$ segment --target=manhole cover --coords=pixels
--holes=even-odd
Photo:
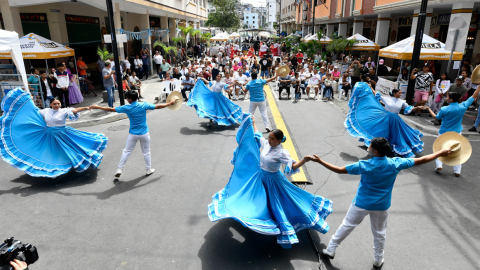
[[[113,131],[118,131],[125,130],[129,129],[129,126],[127,125],[118,125],[116,126],[112,126],[108,128],[108,130]]]

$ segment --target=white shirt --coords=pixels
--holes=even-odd
[[[136,84],[138,80],[139,80],[137,76],[133,77],[134,76],[130,76],[129,79],[130,84],[132,85]]]
[[[260,47],[260,51],[265,52],[267,51],[268,47],[268,46],[264,44]]]
[[[154,55],[155,64],[161,64],[163,59],[162,55],[158,54],[159,55]]]
[[[413,108],[413,107],[408,105],[405,100],[401,100],[395,97],[390,97],[384,96],[378,93],[377,93],[376,97],[381,99],[385,105],[385,109],[386,111],[398,114],[401,110],[402,108],[406,108],[405,109],[404,113],[406,114],[410,113]],[[410,107],[412,108],[407,108]]]
[[[134,59],[134,64],[136,69],[140,68],[143,64],[142,60],[140,59]]]
[[[248,77],[246,75],[242,74],[243,75],[239,75],[234,78],[235,81],[240,83],[243,84],[248,81]]]
[[[74,114],[71,108],[66,108],[55,110],[54,110],[50,108],[46,108],[48,109],[43,109],[38,111],[43,118],[44,118],[47,125],[47,127],[64,127],[66,124],[66,119],[69,118],[69,120],[73,121],[78,120],[78,119],[80,115],[79,113]]]
[[[445,94],[448,90],[451,84],[449,80],[445,80],[441,81],[439,78],[436,83],[436,90],[435,92],[437,95],[441,93]]]
[[[211,90],[214,92],[222,92],[223,89],[226,84],[224,82],[220,82],[214,81],[213,82],[209,82],[210,87],[211,85]]]
[[[309,80],[308,84],[311,85],[318,85],[321,79],[319,74],[318,73],[316,74],[312,74],[312,75]]]
[[[44,81],[44,84],[46,88],[47,93],[47,97],[49,96],[53,96],[52,92],[51,91],[50,87],[48,83],[48,81],[46,78]]]
[[[301,81],[305,81],[310,74],[307,72],[301,72],[299,75],[299,77]]]

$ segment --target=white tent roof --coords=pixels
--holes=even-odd
[[[233,38],[237,38],[241,36],[236,32],[233,32],[233,33],[229,35],[229,36]]]
[[[220,33],[216,35],[209,40],[214,41],[228,41],[230,39],[230,35],[229,37],[228,33]]]
[[[422,46],[420,54],[420,60],[449,60],[450,55],[450,51],[445,50],[445,44],[431,37],[424,34],[422,41]],[[415,39],[415,35],[400,41],[385,48],[380,50],[379,55],[380,57],[384,57],[397,59],[404,60],[410,60],[412,59],[414,43]],[[460,52],[454,52],[452,60],[461,60],[464,54]]]
[[[74,56],[74,50],[70,48],[56,42],[52,41],[40,36],[33,33],[30,33],[20,38],[20,45],[24,59],[47,59]],[[10,57],[5,57],[2,55],[0,55],[0,59],[10,59]]]
[[[327,44],[331,42],[331,39],[326,36],[323,36],[320,40],[321,43],[323,44]],[[305,38],[304,40],[308,42],[309,41],[314,40],[318,40],[317,34],[313,34],[315,35],[311,35]]]
[[[261,37],[270,37],[271,35],[271,33],[266,31],[261,31],[263,32],[259,32],[257,35]]]
[[[358,40],[359,42],[353,45],[351,49],[351,50],[364,51],[369,51],[373,50],[374,51],[378,51],[380,50],[380,46],[374,42],[359,34],[356,34],[351,37],[348,38],[349,40],[354,39],[354,40]]]
[[[25,89],[25,91],[29,92],[28,83],[24,63],[23,61],[19,38],[17,33],[15,32],[0,30],[0,56],[8,56],[8,59],[12,59],[18,71],[22,75],[22,79]]]

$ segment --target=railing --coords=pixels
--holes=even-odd
[[[21,79],[23,75],[19,74],[0,74],[0,103],[5,96],[6,96],[8,92],[19,87],[25,90],[24,85]],[[39,83],[35,84],[28,84],[30,93],[35,104],[38,108],[45,108],[43,93],[41,86],[40,76],[31,74],[26,77],[33,77],[31,76],[37,77]],[[17,77],[17,79],[13,78],[7,78],[10,77]]]

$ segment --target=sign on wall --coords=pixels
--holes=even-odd
[[[20,13],[20,17],[22,22],[48,22],[46,13]]]
[[[97,17],[93,17],[83,16],[73,15],[65,14],[66,22],[69,23],[73,23],[92,24],[99,24],[99,20]]]
[[[449,13],[445,14],[442,14],[438,15],[437,24],[441,25],[445,25],[450,23],[450,20],[451,14]]]
[[[398,22],[399,26],[411,26],[412,24],[412,22],[413,18],[411,17],[400,17],[399,19],[398,17]]]

